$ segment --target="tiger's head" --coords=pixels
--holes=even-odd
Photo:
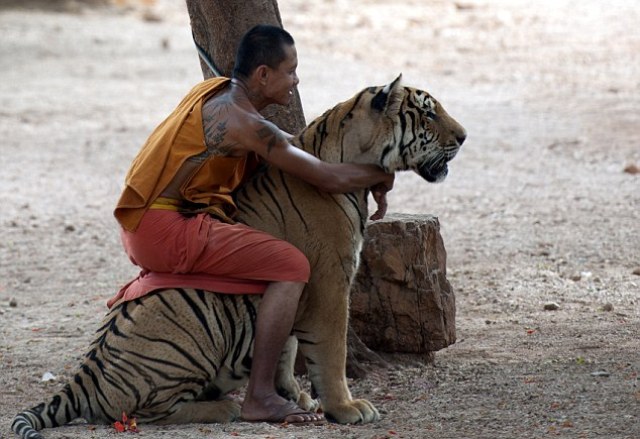
[[[301,135],[302,147],[324,160],[335,162],[370,163],[376,164],[388,172],[412,169],[429,182],[440,182],[448,175],[448,161],[454,158],[466,138],[466,130],[447,113],[441,104],[426,91],[401,85],[401,74],[394,81],[384,86],[366,88],[350,99],[337,105],[312,122]]]

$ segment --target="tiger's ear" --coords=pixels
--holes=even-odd
[[[402,74],[398,74],[400,75],[392,82],[388,84],[380,91],[376,95],[371,102],[371,106],[374,110],[385,113],[388,115],[393,115],[398,113],[404,96],[403,89],[401,85]]]

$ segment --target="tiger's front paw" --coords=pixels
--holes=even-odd
[[[361,399],[357,399],[330,407],[324,408],[326,418],[341,424],[350,424],[369,423],[377,421],[380,419],[379,413],[373,404],[367,400]]]
[[[301,391],[297,402],[298,406],[302,408],[303,410],[315,413],[319,410],[320,404],[317,399],[313,399],[307,392]]]
[[[217,419],[214,421],[217,423],[226,423],[235,421],[241,418],[241,405],[231,400],[221,400],[217,401],[216,410],[210,410],[213,417],[215,412]]]

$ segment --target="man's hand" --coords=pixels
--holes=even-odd
[[[374,199],[377,204],[377,209],[375,213],[369,219],[375,221],[378,220],[383,219],[386,213],[388,205],[387,206],[386,194],[391,190],[393,186],[394,174],[388,174],[391,175],[390,181],[383,183],[377,184],[370,188],[371,193]]]

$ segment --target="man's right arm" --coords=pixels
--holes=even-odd
[[[207,102],[203,108],[203,124],[207,146],[216,152],[228,155],[239,155],[251,151],[256,153],[266,161],[282,170],[315,186],[322,191],[334,193],[344,193],[375,186],[379,193],[390,191],[393,187],[394,175],[386,173],[376,165],[325,162],[289,143],[290,137],[275,125],[260,116],[245,112],[224,101],[222,102]]]
[[[313,185],[326,192],[339,193],[344,193],[379,185],[389,191],[393,188],[394,174],[385,173],[379,166],[366,164],[338,163],[328,163],[290,144],[282,132],[272,123],[263,119],[256,119],[249,124],[246,130],[240,132],[241,137],[236,144],[241,148],[255,152],[266,161],[284,171]]]

